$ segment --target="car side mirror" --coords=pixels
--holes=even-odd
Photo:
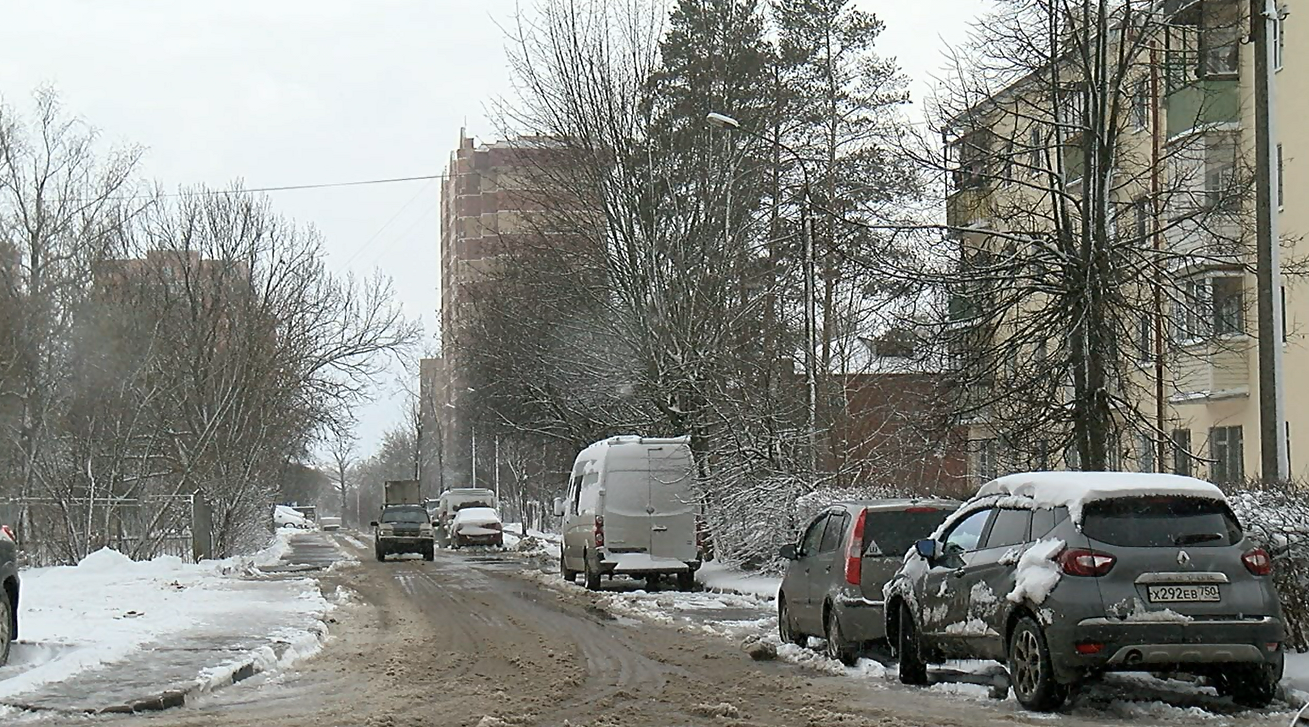
[[[370,523],[370,527],[375,528],[377,528],[379,525],[377,521],[371,521]]]
[[[553,500],[553,513],[555,517],[562,517],[565,515],[564,502],[562,497],[555,497]]]
[[[799,556],[797,548],[795,544],[785,544],[779,550],[779,556],[784,559],[789,560],[797,560]]]
[[[917,540],[915,546],[915,550],[918,555],[929,563],[936,560],[939,554],[939,545],[937,541],[929,539]]]

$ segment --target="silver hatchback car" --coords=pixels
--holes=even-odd
[[[1267,706],[1282,675],[1284,628],[1279,601],[1270,577],[1272,563],[1269,554],[1249,541],[1219,488],[1197,479],[1160,474],[1058,472],[1010,475],[986,484],[928,539],[918,542],[885,588],[888,638],[897,649],[901,682],[927,683],[926,663],[955,658],[993,659],[1006,663],[1015,697],[1029,710],[1057,710],[1077,683],[1107,671],[1184,671],[1208,677],[1219,692],[1246,706]]]

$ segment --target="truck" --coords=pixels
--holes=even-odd
[[[431,519],[422,499],[420,484],[417,480],[396,480],[384,482],[384,501],[379,518],[371,523],[374,533],[375,554],[378,561],[384,561],[389,554],[415,553],[420,554],[428,561],[433,561],[435,552],[435,537]]]

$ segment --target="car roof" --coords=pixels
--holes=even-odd
[[[963,503],[959,501],[945,498],[889,498],[884,499],[849,500],[833,503],[829,507],[842,507],[848,509],[863,509],[875,511],[895,511],[907,509],[913,507],[937,507],[943,509],[956,509]]]

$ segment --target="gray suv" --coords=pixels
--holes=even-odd
[[[896,647],[902,683],[927,683],[926,663],[955,658],[992,659],[1006,663],[1015,695],[1024,707],[1042,712],[1059,708],[1077,683],[1107,671],[1184,671],[1208,677],[1220,693],[1245,706],[1267,706],[1282,675],[1284,630],[1279,602],[1270,578],[1272,564],[1268,553],[1249,542],[1221,492],[1209,483],[1174,475],[1064,472],[1011,475],[987,484],[929,539],[920,541],[885,588],[888,638]]]
[[[959,505],[958,501],[901,499],[848,502],[833,504],[807,524],[797,544],[783,546],[780,555],[790,561],[777,598],[779,630],[782,641],[803,645],[810,635],[826,638],[828,655],[852,666],[868,643],[885,639],[882,589],[917,540],[930,534]]]

